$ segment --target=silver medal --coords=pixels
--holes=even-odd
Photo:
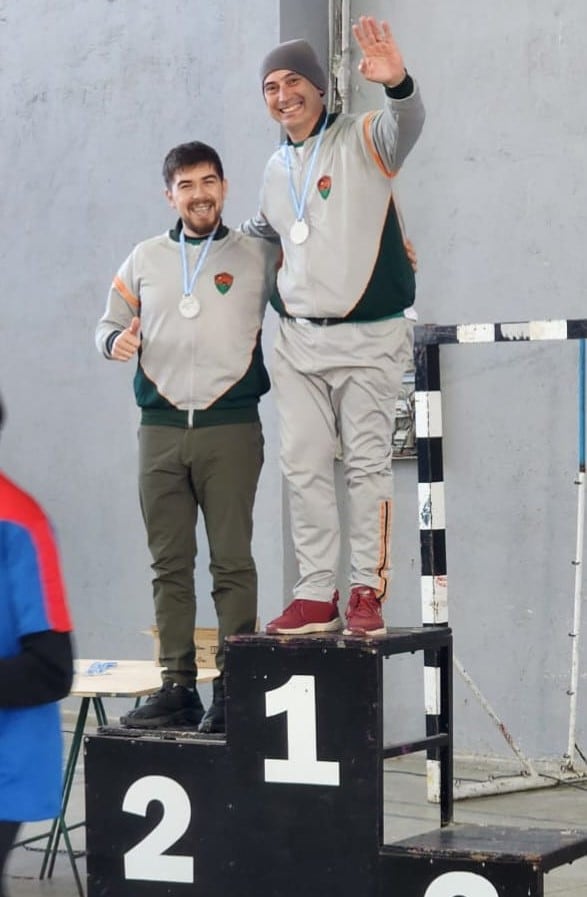
[[[190,294],[183,294],[179,306],[179,310],[182,316],[186,318],[194,318],[200,313],[201,307],[199,300]]]
[[[309,235],[309,227],[305,220],[301,219],[297,219],[291,227],[290,232],[290,238],[293,243],[297,245],[304,243]]]

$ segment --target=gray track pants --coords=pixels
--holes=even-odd
[[[294,590],[294,597],[326,601],[332,598],[340,549],[340,527],[335,490],[334,461],[338,435],[342,444],[344,474],[348,495],[351,565],[351,585],[371,585],[383,599],[388,593],[392,499],[391,453],[396,401],[403,374],[413,360],[413,322],[403,317],[369,323],[343,323],[327,327],[301,321],[282,319],[273,354],[272,376],[280,417],[282,469],[289,488],[292,532],[300,576]]]

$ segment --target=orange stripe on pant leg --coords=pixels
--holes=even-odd
[[[387,597],[389,562],[389,552],[391,532],[392,510],[392,500],[387,500],[380,503],[379,521],[380,537],[380,544],[379,557],[377,567],[377,572],[380,578],[380,582],[377,589],[378,597],[383,601]]]

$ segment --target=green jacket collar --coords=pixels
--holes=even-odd
[[[175,242],[179,242],[181,231],[184,223],[179,218],[174,228],[169,230],[169,238]],[[230,230],[221,221],[214,237],[214,241],[220,240],[226,237]],[[207,237],[198,238],[186,236],[186,243],[197,245],[203,242]]]
[[[317,120],[313,129],[306,139],[315,136],[319,133],[325,118],[327,119],[326,130],[332,125],[338,116],[338,112],[331,113],[327,113],[326,107],[323,107],[321,114]],[[304,140],[296,142],[292,141],[288,135],[286,143],[293,146],[301,146],[304,144]]]

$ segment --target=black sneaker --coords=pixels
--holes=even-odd
[[[198,727],[198,731],[202,733],[225,733],[225,693],[223,676],[222,675],[213,680],[213,700],[210,706],[204,715]]]
[[[145,703],[137,708],[131,710],[120,718],[121,725],[132,728],[168,728],[180,725],[186,725],[197,726],[204,715],[204,708],[196,689],[190,689],[175,683],[170,680],[166,680],[159,691],[149,697]]]

